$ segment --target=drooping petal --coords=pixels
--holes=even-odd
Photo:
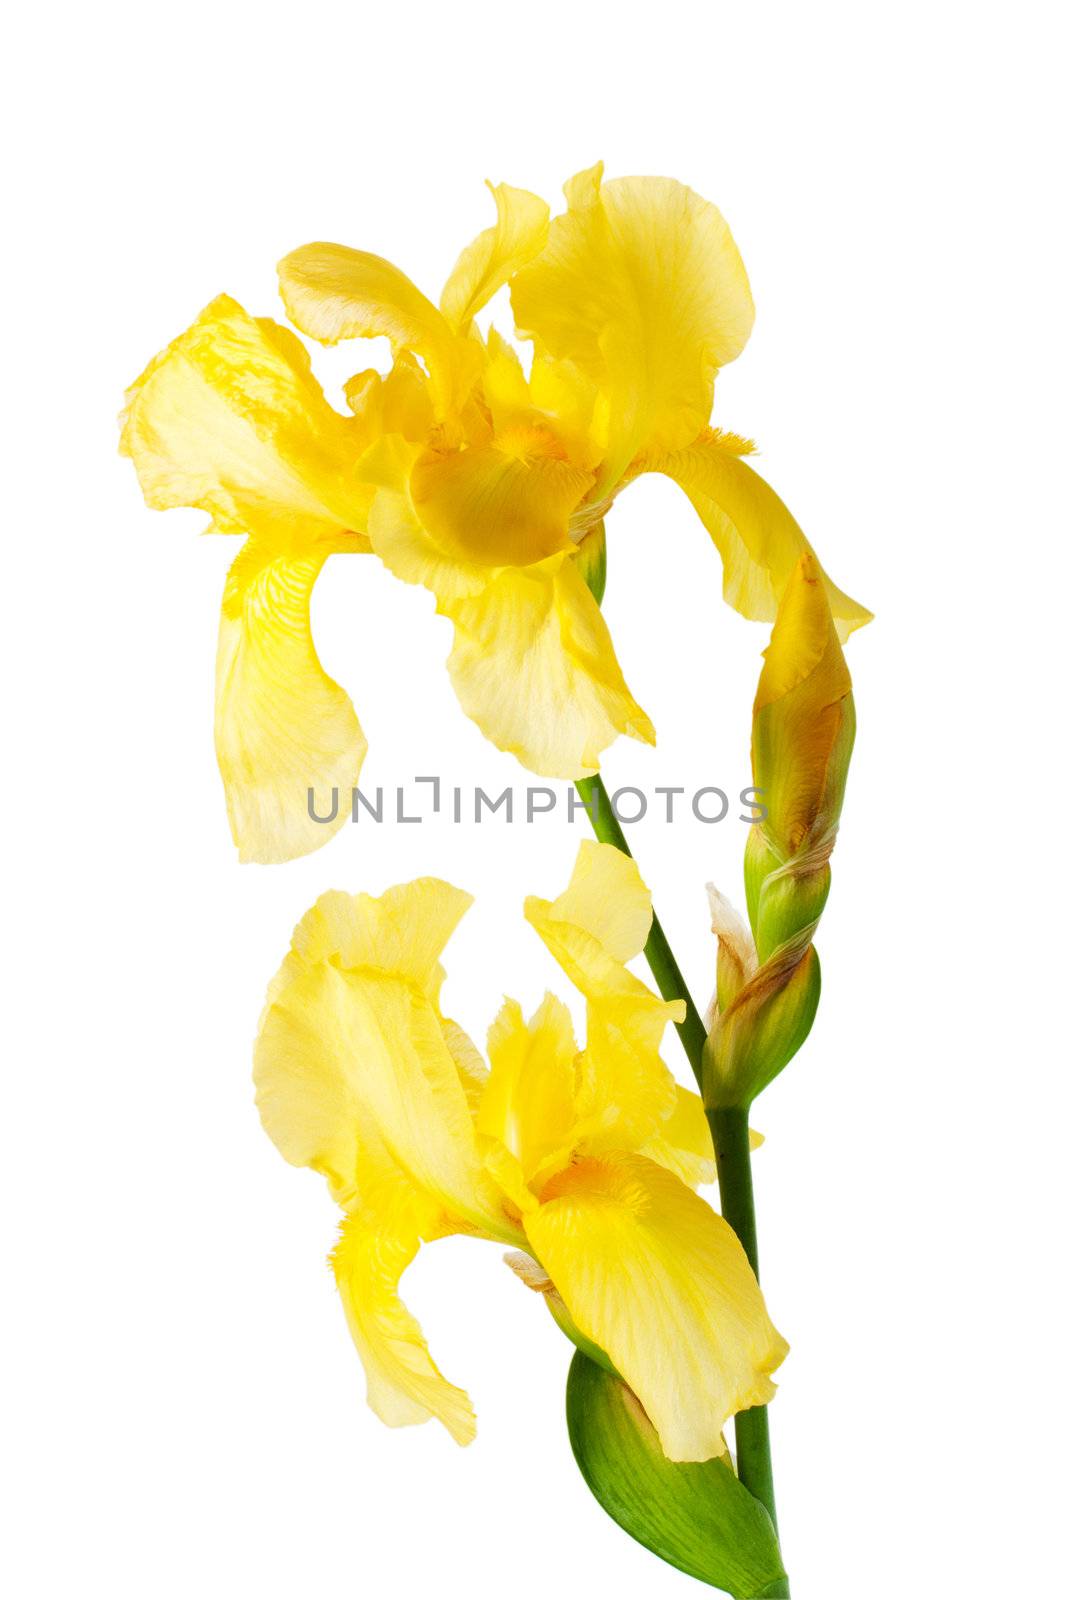
[[[544,246],[548,236],[549,208],[545,202],[530,192],[504,184],[494,185],[489,186],[497,209],[497,223],[484,231],[461,253],[442,292],[441,308],[450,325],[461,333],[466,332],[472,319],[515,272],[534,258]]]
[[[530,1243],[583,1334],[603,1349],[641,1401],[670,1460],[700,1461],[722,1453],[722,1426],[735,1412],[768,1402],[776,1388],[770,1377],[788,1351],[768,1317],[761,1292],[738,1240],[726,1223],[677,1177],[637,1155],[578,1163],[549,1181],[539,1208],[524,1219]]]
[[[455,640],[448,667],[462,707],[491,741],[543,776],[565,778],[588,776],[597,770],[601,751],[621,733],[654,744],[654,728],[625,685],[604,619],[571,558],[563,556],[529,568],[500,568],[479,593],[438,606],[455,623]]]
[[[349,532],[345,548],[368,549],[364,534],[370,496],[353,469],[368,440],[358,421],[333,412],[312,374],[305,350],[291,333],[269,321],[253,319],[229,296],[219,296],[189,328],[154,360],[129,391],[120,448],[132,458],[148,505],[157,509],[192,505],[208,512],[220,532],[282,531],[312,543],[324,536]]]
[[[508,1174],[521,1183],[521,1189],[508,1185],[513,1201],[523,1207],[531,1201],[529,1190],[568,1162],[572,1150],[576,1119],[576,1043],[568,1010],[550,993],[527,1024],[516,1001],[506,1000],[490,1031],[488,1043],[491,1070],[482,1095],[477,1120],[478,1132],[499,1144],[512,1160],[494,1166],[502,1182]]]
[[[439,406],[444,412],[461,406],[477,365],[475,346],[456,338],[439,309],[397,268],[379,256],[334,243],[319,242],[303,245],[286,256],[278,265],[281,292],[288,316],[301,331],[327,345],[358,337],[386,336],[396,351],[410,350],[425,359]]]
[[[740,353],[750,333],[754,311],[746,273],[735,243],[718,209],[677,181],[661,178],[623,178],[601,184],[601,163],[566,184],[568,211],[551,222],[547,247],[512,280],[512,301],[517,328],[558,358],[567,358],[591,376],[609,401],[611,441],[605,474],[610,487],[641,449],[674,450],[688,443],[709,420],[715,371]]]
[[[410,1185],[396,1169],[377,1162],[378,1171],[368,1178],[361,1161],[360,1201],[346,1216],[331,1261],[348,1325],[366,1372],[368,1404],[383,1422],[395,1428],[439,1418],[457,1443],[466,1445],[475,1437],[475,1416],[468,1396],[445,1379],[431,1357],[420,1327],[398,1295],[398,1281],[418,1251],[420,1240],[438,1237],[449,1229],[445,1218],[433,1201]]]
[[[786,586],[800,556],[808,556],[818,564],[812,548],[787,507],[765,481],[739,456],[736,442],[711,430],[687,448],[645,458],[641,470],[661,472],[673,478],[685,492],[714,541],[723,563],[723,594],[727,602],[744,616],[757,621],[774,621]],[[871,613],[842,592],[822,573],[831,609],[841,639],[871,619]]]
[[[393,961],[388,948],[376,959],[388,961],[388,969],[358,961],[371,928],[364,897],[349,897],[352,948],[327,955],[322,923],[335,928],[344,911],[343,896],[329,896],[309,934],[314,956],[304,955],[300,937],[269,990],[254,1056],[257,1099],[264,1126],[286,1159],[324,1173],[339,1204],[348,1204],[358,1190],[358,1143],[376,1141],[415,1187],[429,1194],[448,1216],[494,1237],[514,1238],[478,1154],[468,1097],[433,997],[435,975],[424,990],[415,974],[426,969],[434,946],[454,911],[456,891],[429,879],[409,887],[420,898],[440,892],[444,905],[432,940],[423,940],[403,961]],[[357,958],[354,967],[341,966],[343,956]]]
[[[367,747],[349,699],[321,668],[310,634],[310,592],[329,552],[370,550],[364,531],[372,492],[357,480],[356,464],[368,441],[367,426],[333,412],[311,372],[307,354],[295,336],[275,324],[251,318],[228,296],[209,305],[193,325],[154,360],[129,393],[121,446],[135,463],[146,500],[152,507],[193,506],[210,513],[216,531],[252,534],[231,569],[224,594],[217,658],[216,746],[234,839],[244,861],[283,861],[323,845],[345,818],[342,807],[331,825],[312,822],[308,812],[308,790],[317,790],[329,812],[331,788],[351,790]]]
[[[257,1104],[264,1129],[285,1159],[295,1166],[309,1166],[326,1178],[333,1197],[342,1205],[355,1200],[361,1105],[357,1084],[339,1053],[340,1021],[334,1021],[333,1010],[343,1019],[343,1002],[333,999],[332,990],[341,988],[340,974],[326,966],[304,969],[290,957],[272,981],[253,1053]],[[373,1137],[374,1129],[368,1118],[363,1126],[366,1137]]]
[[[325,551],[301,555],[277,554],[268,540],[251,538],[230,568],[222,604],[216,668],[215,744],[232,833],[242,861],[269,863],[289,860],[323,846],[347,820],[347,804],[368,747],[350,699],[321,666],[310,631],[311,592],[325,560]],[[313,797],[317,822],[311,815],[309,792]]]

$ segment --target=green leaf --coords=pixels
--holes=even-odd
[[[779,1586],[785,1575],[773,1526],[765,1508],[740,1484],[725,1456],[702,1463],[673,1463],[664,1457],[655,1431],[628,1385],[577,1351],[571,1363],[567,1393],[567,1414],[572,1450],[587,1484],[604,1510],[633,1538],[678,1569],[741,1600],[788,1592]]]

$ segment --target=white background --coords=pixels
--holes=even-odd
[[[720,203],[746,257],[759,313],[750,347],[719,381],[716,420],[758,439],[761,467],[799,515],[832,575],[878,615],[849,645],[861,728],[821,947],[824,999],[809,1045],[759,1105],[758,1190],[767,1299],[793,1347],[772,1412],[784,1549],[800,1599],[1057,1592],[1060,1554],[1062,1040],[1063,281],[1060,52],[1045,5],[458,4],[432,7],[184,3],[40,7],[8,33],[5,297],[7,772],[4,1182],[6,1554],[12,1596],[395,1596],[696,1595],[696,1586],[630,1542],[593,1504],[569,1458],[562,1409],[569,1347],[487,1244],[449,1241],[424,1252],[405,1284],[442,1367],[474,1395],[481,1437],[463,1453],[436,1426],[390,1433],[371,1416],[326,1267],[334,1211],[319,1180],[284,1165],[258,1127],[248,1074],[260,998],[298,916],[326,886],[372,889],[432,870],[479,896],[448,957],[450,1009],[480,1038],[505,990],[532,1006],[558,975],[521,917],[522,896],[563,886],[580,826],[350,828],[321,853],[283,868],[237,866],[210,742],[214,627],[230,542],[197,539],[198,513],[148,514],[114,442],[123,386],[220,289],[276,316],[273,261],[306,239],[336,239],[384,253],[435,294],[458,250],[491,216],[485,176],[558,196],[563,178],[603,156],[611,173],[670,173]],[[725,610],[715,550],[672,484],[645,480],[612,511],[607,612],[630,683],[659,726],[657,753],[620,742],[605,763],[608,783],[744,784],[749,704],[766,632]],[[351,691],[371,743],[368,786],[435,771],[464,786],[524,780],[458,713],[443,669],[450,633],[429,599],[367,560],[331,563],[315,597],[315,631],[326,667]],[[702,887],[708,876],[739,895],[742,824],[634,827],[632,841],[702,1002],[714,965]],[[331,393],[367,356],[352,347],[322,364]]]

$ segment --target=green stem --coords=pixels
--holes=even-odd
[[[715,1151],[717,1174],[723,1215],[741,1242],[757,1279],[759,1275],[757,1231],[751,1162],[748,1108],[723,1108],[709,1111],[708,1115]],[[738,1477],[745,1486],[766,1507],[777,1530],[768,1412],[765,1405],[740,1412],[734,1418]]]
[[[738,1236],[758,1280],[758,1248],[747,1109],[734,1108],[707,1112],[715,1150],[722,1214]],[[683,999],[686,1003],[686,1017],[676,1028],[699,1086],[702,1082],[702,1065],[706,1031],[658,917],[654,914],[644,953],[664,1000]],[[767,1407],[755,1407],[734,1416],[738,1479],[764,1505],[777,1528]],[[575,783],[597,838],[633,857],[615,814],[600,775]],[[765,1597],[788,1597],[790,1592],[787,1578],[765,1591]]]

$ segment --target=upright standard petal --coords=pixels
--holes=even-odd
[[[489,1151],[490,1166],[513,1200],[523,1211],[533,1203],[533,1191],[570,1160],[576,1132],[577,1046],[568,1010],[556,997],[548,994],[528,1024],[515,1000],[507,1000],[492,1026],[488,1042],[491,1070],[481,1097],[477,1119],[478,1132],[501,1148]]]
[[[516,327],[557,358],[569,359],[591,376],[606,397],[610,412],[610,450],[603,470],[606,487],[613,485],[639,450],[674,450],[689,442],[709,420],[715,371],[741,353],[755,316],[747,276],[732,235],[717,208],[680,183],[666,178],[624,178],[601,184],[602,164],[572,179],[566,187],[568,211],[551,222],[547,247],[511,283]]]
[[[569,555],[530,567],[497,569],[480,593],[438,606],[455,624],[455,640],[448,666],[461,706],[495,745],[516,755],[524,765],[543,776],[569,778],[589,776],[597,770],[601,753],[621,732],[654,744],[654,731],[648,717],[635,702],[623,678],[603,616]]]
[[[473,318],[517,271],[538,255],[548,239],[549,207],[537,195],[505,184],[493,185],[489,186],[497,209],[497,223],[484,231],[461,253],[442,292],[441,309],[448,321],[458,332],[465,333]]]
[[[283,862],[322,847],[347,820],[347,798],[357,783],[367,745],[350,699],[321,666],[310,632],[311,592],[328,551],[301,555],[276,554],[269,541],[251,538],[231,566],[222,604],[216,668],[215,742],[232,834],[242,861]]]
[[[659,455],[652,453],[641,462],[641,470],[661,472],[675,480],[687,495],[715,543],[723,563],[723,594],[728,604],[751,620],[774,621],[786,586],[799,558],[806,555],[818,564],[813,549],[783,501],[740,456],[752,448],[747,442],[709,430],[687,448]],[[839,635],[843,639],[871,619],[871,613],[842,592],[823,572],[822,577]]]
[[[475,347],[455,337],[443,315],[399,269],[377,255],[333,243],[319,242],[302,246],[285,257],[278,265],[281,292],[288,316],[301,331],[327,345],[351,338],[385,336],[397,352],[409,350],[424,358],[430,373],[435,397],[442,412],[460,408],[478,365]]]
[[[582,846],[570,885],[553,903],[529,896],[525,915],[587,1002],[587,1042],[581,1058],[578,1104],[583,1121],[583,1148],[594,1151],[640,1149],[659,1136],[676,1106],[678,1087],[659,1054],[666,1023],[684,1019],[684,1001],[664,1002],[623,965],[642,947],[652,918],[651,899],[631,858],[612,846],[585,841]]]
[[[584,839],[580,845],[568,887],[550,904],[551,921],[582,929],[599,943],[615,962],[626,963],[643,951],[651,927],[653,911],[651,895],[633,858],[609,844]]]
[[[398,1171],[381,1162],[373,1177],[362,1180],[360,1202],[346,1216],[331,1261],[350,1332],[366,1372],[368,1404],[381,1420],[394,1428],[438,1418],[461,1446],[470,1443],[476,1432],[474,1413],[468,1395],[444,1379],[431,1356],[420,1327],[398,1295],[399,1279],[417,1252],[421,1240],[439,1237],[450,1229],[435,1202],[410,1185]]]
[[[540,1208],[525,1219],[531,1244],[583,1335],[604,1350],[643,1404],[671,1461],[700,1461],[723,1453],[722,1428],[731,1414],[769,1401],[775,1388],[770,1375],[783,1361],[788,1348],[769,1320],[761,1292],[739,1241],[721,1217],[676,1177],[639,1156],[579,1162],[546,1184]]]

